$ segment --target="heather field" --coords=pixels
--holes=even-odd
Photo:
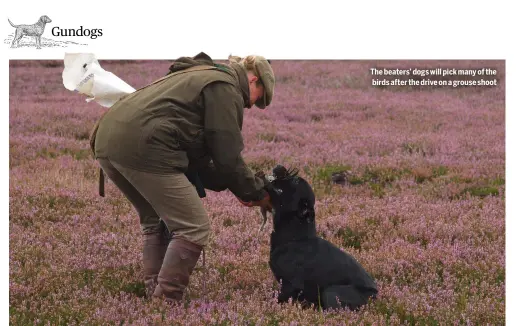
[[[313,185],[317,198],[317,221],[319,234],[353,255],[376,279],[380,291],[379,298],[358,312],[306,310],[291,304],[280,305],[275,302],[278,287],[268,267],[270,223],[257,241],[256,233],[261,221],[255,209],[241,206],[229,192],[211,193],[204,200],[212,225],[211,242],[192,277],[184,305],[177,308],[145,300],[142,280],[141,241],[138,219],[132,207],[110,182],[106,185],[106,198],[97,196],[97,169],[88,149],[88,134],[97,117],[106,109],[95,103],[86,103],[84,97],[64,89],[62,82],[63,61],[10,61],[10,162],[9,255],[10,321],[11,325],[318,325],[501,325],[505,323],[505,78],[504,62],[282,61],[272,62],[277,79],[274,103],[266,110],[247,110],[244,122],[245,158],[253,168],[268,172],[276,164],[293,165]],[[394,88],[372,87],[369,69],[376,66],[394,68],[426,67],[496,68],[498,87],[421,88]],[[101,61],[102,67],[138,88],[166,74],[168,61]],[[344,170],[347,176],[346,184],[333,184],[330,174]]]

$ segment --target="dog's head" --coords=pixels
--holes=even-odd
[[[44,15],[40,17],[40,21],[44,23],[50,23],[53,21],[46,15]]]
[[[291,238],[306,236],[315,235],[315,196],[313,191],[308,182],[298,175],[298,171],[294,169],[289,170],[283,166],[279,165],[273,169],[273,175],[266,178],[269,182],[266,188],[270,196],[273,208],[273,225],[275,233],[286,234]]]

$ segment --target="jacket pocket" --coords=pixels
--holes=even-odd
[[[172,126],[165,121],[158,120],[144,130],[142,137],[140,140],[140,146],[157,149],[174,151],[178,151],[182,150],[178,134],[173,128]]]
[[[206,147],[205,140],[205,134],[203,129],[199,129],[193,137],[189,140],[180,141],[180,145],[182,149],[186,151],[191,165],[198,167],[207,164],[210,159],[209,154]]]

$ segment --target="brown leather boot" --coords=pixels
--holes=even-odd
[[[164,257],[169,243],[169,238],[167,233],[163,230],[157,230],[153,232],[148,232],[143,234],[143,253],[144,275],[145,290],[147,298],[151,298],[158,283],[158,275],[162,266]]]
[[[181,301],[185,290],[189,282],[190,277],[202,251],[203,246],[198,245],[181,238],[173,238],[169,243],[161,269],[158,276],[158,283],[153,295],[155,297],[164,297],[169,302],[176,302]]]

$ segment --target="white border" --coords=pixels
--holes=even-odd
[[[507,59],[507,140],[506,144],[507,158],[507,279],[507,320],[515,326],[521,319],[517,306],[520,287],[520,267],[515,255],[521,215],[517,203],[521,164],[518,145],[520,113],[520,55],[513,52],[519,38],[513,36],[515,17],[510,17],[516,10],[505,5],[509,2],[453,1],[440,1],[428,3],[413,1],[346,2],[322,1],[308,4],[270,0],[247,2],[237,0],[224,2],[198,1],[196,5],[188,1],[177,2],[149,1],[139,3],[102,1],[98,0],[79,2],[63,1],[8,1],[0,26],[0,38],[4,39],[13,29],[7,22],[7,17],[17,24],[31,22],[44,13],[50,16],[57,25],[75,27],[80,24],[89,28],[103,28],[104,37],[89,42],[89,46],[63,49],[58,48],[37,50],[30,48],[12,50],[2,42],[2,114],[6,116],[2,121],[8,121],[8,59],[62,59],[64,52],[94,52],[98,59],[170,59],[203,51],[217,59],[226,58],[230,53],[240,55],[254,53],[275,59]],[[4,139],[2,146],[5,182],[3,187],[2,206],[8,215],[8,142]],[[8,315],[8,250],[3,250],[3,304]],[[8,249],[8,218],[4,218],[4,247]],[[2,128],[2,132],[8,137],[8,128]]]

